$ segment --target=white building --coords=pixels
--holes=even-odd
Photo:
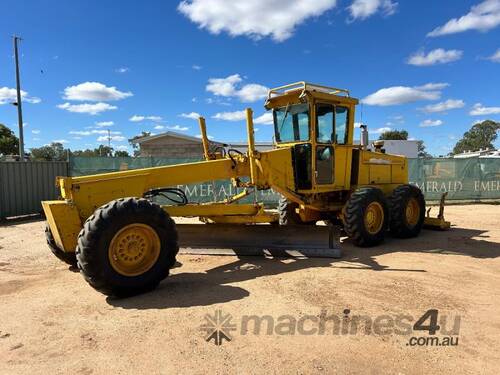
[[[410,158],[418,158],[418,140],[384,140],[384,144],[383,148],[387,154],[401,155]],[[355,140],[353,144],[360,144],[360,140]],[[369,148],[374,149],[371,145],[373,141],[372,139],[369,143],[370,145]]]

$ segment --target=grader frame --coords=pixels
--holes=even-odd
[[[252,109],[246,109],[248,152],[244,154],[232,151],[210,150],[204,117],[199,119],[205,161],[200,162],[76,177],[57,178],[62,200],[42,202],[48,225],[53,251],[70,254],[77,250],[81,270],[93,287],[105,283],[107,292],[114,293],[125,288],[144,287],[144,281],[133,284],[134,277],[152,273],[165,242],[157,233],[164,230],[176,239],[170,217],[200,217],[202,221],[215,223],[210,230],[216,230],[218,223],[239,225],[248,224],[303,224],[326,220],[343,224],[347,233],[357,245],[368,246],[379,244],[388,228],[400,237],[411,237],[419,233],[424,221],[425,205],[421,192],[416,188],[408,185],[408,165],[405,157],[387,154],[378,146],[372,152],[366,145],[353,145],[355,107],[358,102],[345,90],[302,82],[271,89],[264,107],[273,111],[276,140],[274,150],[260,152],[255,149]],[[152,196],[166,187],[209,181],[228,179],[243,191],[221,202],[162,206],[166,219],[151,204],[137,198]],[[272,189],[283,196],[279,214],[265,210],[262,203],[246,204],[235,204],[254,190]],[[169,224],[165,228],[150,226],[142,211],[148,211],[159,220]],[[104,281],[95,276],[95,268],[107,274],[118,273]],[[141,266],[133,272],[120,272],[135,262]],[[125,214],[133,217],[136,213],[140,219],[134,228],[133,218],[124,218]],[[89,258],[100,258],[90,271]],[[143,258],[150,262],[149,267],[142,266]],[[149,259],[145,255],[147,246],[151,247]],[[172,267],[172,257],[163,266]],[[124,203],[123,197],[137,197]],[[172,241],[170,252],[177,253]],[[280,229],[273,225],[267,232]],[[109,257],[100,254],[109,252]]]

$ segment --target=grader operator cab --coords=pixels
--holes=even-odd
[[[233,246],[238,247],[245,233],[250,233],[254,242],[264,241],[285,231],[288,243],[297,237],[315,239],[315,232],[325,226],[310,226],[323,219],[342,225],[347,234],[357,246],[372,246],[380,244],[389,229],[395,237],[405,238],[419,235],[425,219],[425,202],[421,191],[408,183],[408,164],[405,157],[385,154],[380,144],[371,151],[365,141],[360,145],[353,145],[355,107],[358,103],[346,90],[300,82],[270,90],[265,107],[273,113],[275,136],[275,149],[261,152],[255,150],[252,110],[246,109],[248,144],[246,155],[235,150],[211,149],[206,134],[205,119],[199,118],[205,160],[199,162],[78,177],[62,177],[57,180],[62,200],[42,202],[47,219],[47,240],[54,254],[70,263],[76,262],[85,279],[95,288],[106,294],[126,294],[151,289],[167,276],[174,264],[180,241],[183,245],[215,243],[226,243],[233,232]],[[229,178],[242,191],[222,201],[203,204],[189,203],[184,193],[175,186]],[[239,200],[258,190],[272,189],[282,195],[277,212],[265,210],[262,203],[236,204]],[[198,217],[208,225],[176,225],[172,217]],[[170,194],[181,196],[177,204],[161,206],[155,203],[158,196]]]

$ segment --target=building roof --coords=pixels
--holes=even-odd
[[[147,143],[154,140],[165,137],[172,137],[176,138],[190,141],[200,143],[202,142],[201,138],[196,137],[170,131],[154,135],[143,137],[132,140],[132,143],[137,144]],[[232,146],[247,146],[247,143],[242,141],[234,142],[225,142],[213,140],[210,140],[211,143],[220,144],[229,144]],[[271,142],[255,142],[256,145],[263,146],[271,146],[274,144]]]
[[[150,142],[150,141],[165,137],[172,137],[196,142],[201,143],[201,138],[196,137],[170,131],[154,135],[143,137],[142,137],[132,140],[132,143],[136,144],[140,144]],[[220,142],[212,141],[211,142],[218,143]]]

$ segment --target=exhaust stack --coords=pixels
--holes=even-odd
[[[363,150],[367,150],[369,142],[369,137],[367,127],[367,125],[360,125],[361,132],[361,136],[360,143],[363,149]]]

